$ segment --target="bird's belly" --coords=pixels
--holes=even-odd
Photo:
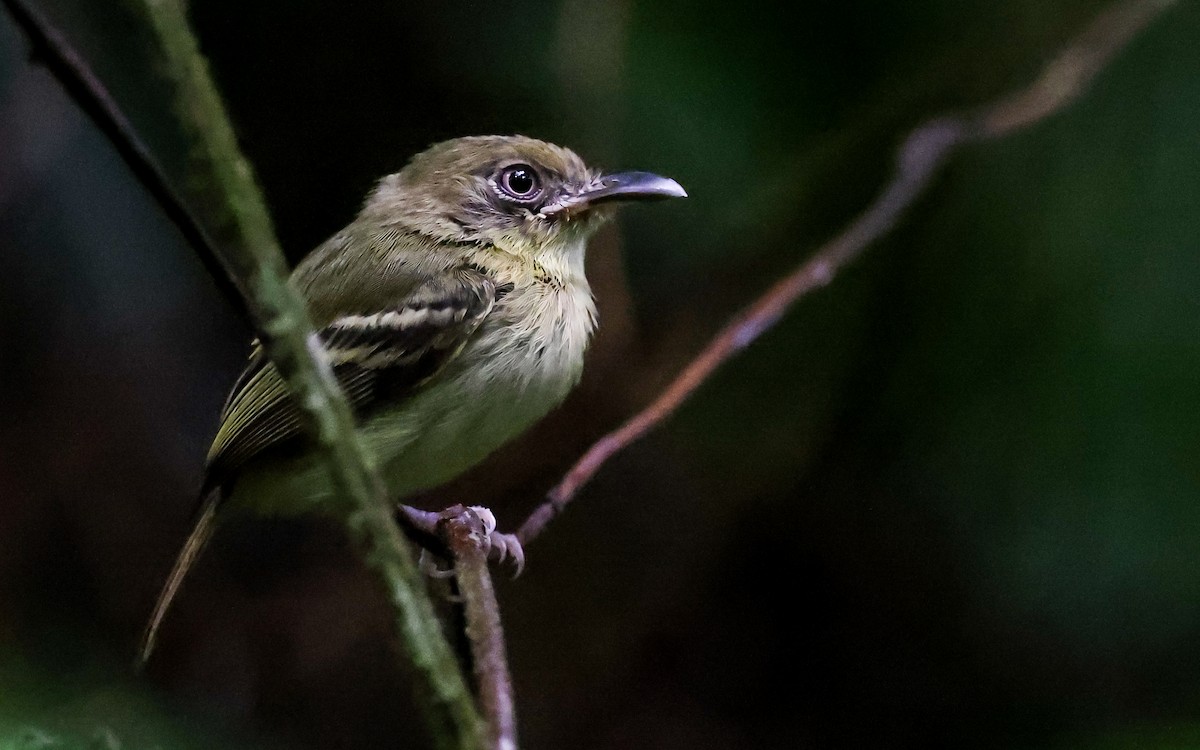
[[[397,500],[449,481],[525,430],[561,401],[575,381],[575,377],[540,380],[530,383],[495,381],[483,384],[470,377],[459,375],[434,384],[392,409],[375,415],[358,432],[374,458],[391,498]],[[227,508],[257,515],[292,515],[331,511],[335,490],[323,460],[311,450],[290,459],[257,462],[238,478]]]
[[[495,316],[459,356],[425,388],[393,412],[370,421],[363,433],[379,460],[386,484],[398,498],[448,482],[518,435],[560,403],[578,381],[592,324],[589,292],[582,288],[556,296],[536,296],[510,299],[516,317]],[[563,305],[584,305],[579,314],[563,315]]]
[[[537,380],[530,383],[494,381],[485,386],[461,376],[437,384],[414,398],[393,416],[383,414],[362,432],[377,457],[388,489],[399,497],[430,488],[451,480],[524,431],[560,402],[575,379]]]

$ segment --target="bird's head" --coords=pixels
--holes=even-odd
[[[368,201],[365,211],[386,224],[399,224],[437,240],[452,243],[486,242],[514,252],[538,254],[579,247],[612,213],[617,202],[687,196],[676,181],[645,172],[622,172],[606,174],[588,168],[574,151],[525,136],[482,136],[460,138],[439,143],[414,157],[402,171],[383,179]]]

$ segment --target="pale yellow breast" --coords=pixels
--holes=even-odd
[[[525,430],[560,403],[580,378],[585,353],[595,322],[594,308],[587,284],[562,286],[538,284],[516,289],[506,297],[456,359],[427,388],[390,414],[383,414],[364,429],[364,435],[379,459],[390,488],[402,495],[433,487],[458,475]]]

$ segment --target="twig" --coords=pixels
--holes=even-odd
[[[326,461],[344,505],[338,509],[351,536],[361,545],[363,558],[383,581],[395,613],[397,630],[408,659],[414,664],[420,698],[425,701],[433,737],[442,748],[482,748],[482,723],[453,652],[441,630],[409,546],[394,523],[384,489],[355,430],[352,415],[311,324],[304,300],[288,282],[288,269],[251,167],[239,150],[233,130],[179,0],[141,0],[138,4],[154,39],[161,69],[173,86],[176,121],[191,146],[189,168],[199,183],[209,187],[215,202],[209,234],[188,214],[146,149],[80,56],[71,50],[64,37],[20,0],[3,0],[55,76],[106,135],[154,197],[161,202],[203,257],[217,258],[241,294],[271,358],[285,378],[307,418],[310,433]]]
[[[171,185],[168,178],[105,87],[61,32],[31,6],[21,0],[0,0],[15,22],[27,36],[31,47],[30,59],[45,66],[79,107],[108,139],[135,177],[152,196],[198,255],[223,296],[241,313],[248,317],[245,299],[247,295],[238,285],[238,280],[217,253],[204,228]]]
[[[1135,35],[1177,0],[1126,0],[1107,8],[1064,48],[1033,84],[968,114],[935,118],[911,132],[898,152],[894,175],[871,204],[842,232],[734,317],[652,402],[618,428],[600,438],[583,454],[520,527],[516,535],[524,545],[532,541],[610,458],[663,422],[724,363],[772,327],[791,306],[814,290],[826,286],[845,265],[857,259],[869,245],[891,230],[908,207],[924,194],[940,166],[964,143],[995,139],[1034,124],[1063,108],[1084,92],[1095,76]]]
[[[488,563],[489,546],[483,522],[475,510],[458,505],[442,512],[439,527],[440,537],[451,552],[456,578],[466,620],[465,630],[470,646],[481,708],[488,728],[490,747],[496,750],[516,750],[516,724],[512,682],[506,658],[503,628]]]

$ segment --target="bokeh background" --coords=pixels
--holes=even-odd
[[[1012,138],[962,151],[896,231],[724,369],[665,427],[612,461],[536,545],[524,577],[500,583],[524,745],[530,748],[1200,748],[1200,38],[1200,6],[1183,2],[1129,47],[1070,110]],[[191,17],[294,261],[349,219],[373,181],[431,142],[462,134],[521,132],[572,146],[596,165],[660,171],[688,187],[689,200],[630,210],[594,243],[589,262],[603,320],[582,387],[545,423],[455,484],[416,501],[432,508],[462,501],[489,505],[513,527],[588,443],[646,402],[729,315],[827,239],[873,196],[904,133],[931,114],[980,103],[1032,79],[1057,48],[1104,5],[1093,0],[741,2],[664,0],[436,3],[191,0]],[[0,746],[342,748],[423,746],[381,596],[338,530],[319,524],[244,524],[223,529],[168,618],[160,651],[145,676],[129,671],[137,634],[187,528],[203,459],[223,399],[245,356],[248,329],[147,194],[45,71],[30,64],[22,35],[0,14]],[[157,75],[125,4],[48,0],[39,3],[89,59],[170,170],[183,162]]]

